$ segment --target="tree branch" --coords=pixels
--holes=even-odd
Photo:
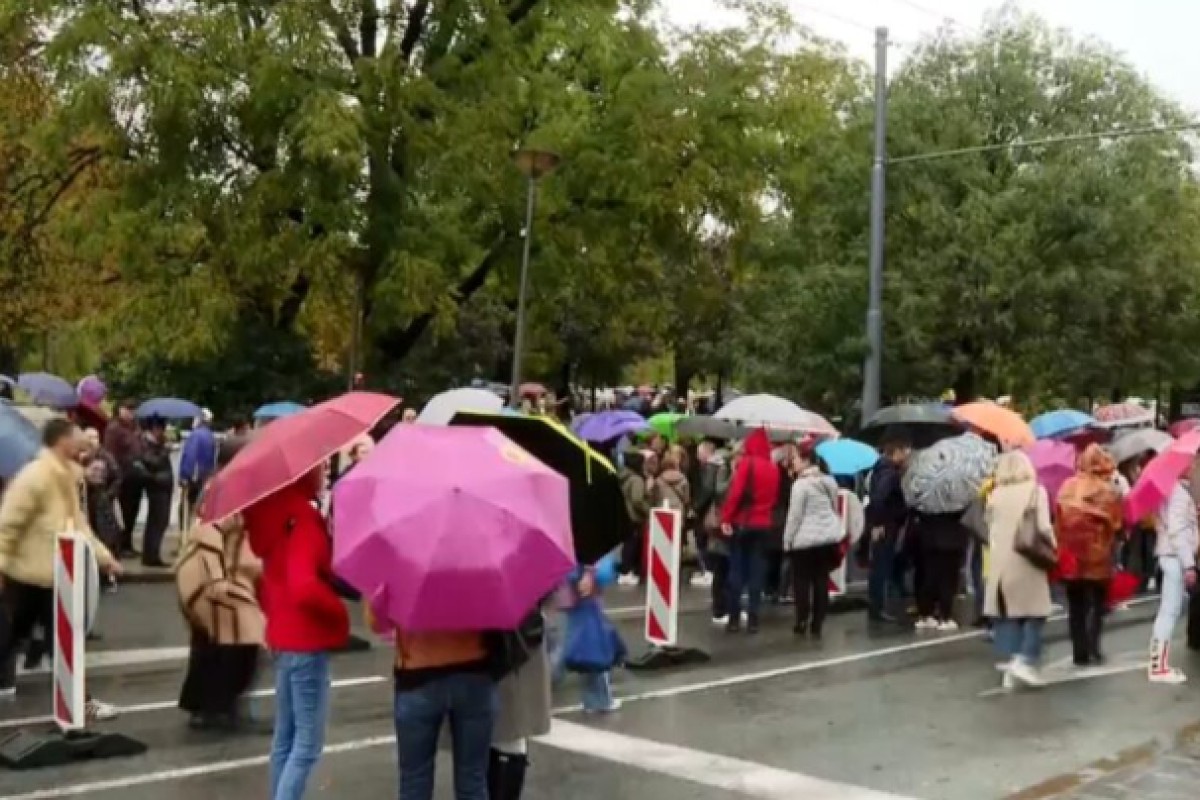
[[[362,57],[359,49],[344,20],[329,0],[325,0],[322,9],[325,18],[332,28],[339,45],[352,65]]]
[[[385,332],[376,339],[376,347],[393,362],[402,361],[412,350],[420,340],[435,318],[435,313],[431,311],[419,315],[402,328],[394,329]],[[509,240],[509,232],[501,232],[475,269],[461,280],[451,296],[459,308],[484,286],[488,277],[499,262]]]
[[[399,47],[399,56],[404,64],[408,64],[424,30],[428,15],[430,4],[429,0],[418,0],[409,11],[406,23],[404,34]]]
[[[359,30],[360,47],[363,57],[372,58],[376,57],[379,15],[376,0],[361,0],[361,12]]]
[[[514,26],[520,23],[531,14],[535,7],[539,4],[540,0],[520,0],[506,14],[509,23]]]

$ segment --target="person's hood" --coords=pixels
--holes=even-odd
[[[680,470],[674,469],[669,469],[662,472],[657,479],[672,486],[677,485],[686,481],[686,476]]]
[[[1092,442],[1078,458],[1078,473],[1083,474],[1088,474],[1107,479],[1111,478],[1116,468],[1115,463],[1109,454],[1098,444]]]
[[[305,491],[295,483],[276,492],[243,511],[242,519],[252,551],[261,559],[269,558],[274,551],[285,544],[291,529],[291,521],[311,512],[311,499]]]
[[[745,456],[755,458],[770,459],[772,447],[767,432],[763,429],[756,429],[745,440],[743,452]]]

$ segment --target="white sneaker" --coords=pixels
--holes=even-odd
[[[723,616],[721,617],[713,617],[712,622],[714,626],[719,626],[723,627],[727,625],[729,619],[728,616]]]
[[[937,620],[932,618],[920,618],[915,622],[914,627],[917,630],[935,630],[938,626]]]
[[[16,686],[10,687],[0,687],[0,700],[13,700],[16,696]]]
[[[955,632],[959,630],[958,623],[954,620],[947,620],[937,624],[937,630],[940,632]]]
[[[1045,682],[1038,669],[1031,665],[1020,659],[1014,659],[1007,674],[1011,676],[1016,682],[1032,688],[1036,688],[1044,686]]]
[[[694,573],[689,582],[690,586],[694,588],[711,588],[713,579],[711,573]]]
[[[1016,688],[1016,682],[1011,672],[1008,668],[1009,664],[1005,663],[1002,675],[1001,689],[1011,690]]]
[[[119,716],[119,712],[115,706],[95,699],[87,700],[86,709],[86,715],[89,720],[96,721],[107,721],[115,719]]]
[[[620,575],[617,582],[619,586],[628,587],[633,587],[638,585],[638,576],[631,574],[626,575]]]

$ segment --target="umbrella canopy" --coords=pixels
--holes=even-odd
[[[764,429],[775,439],[795,438],[802,435],[838,436],[836,428],[820,415],[802,408],[790,401],[773,395],[758,394],[742,396],[727,404],[712,416],[692,416],[678,422],[676,429],[679,435],[728,439],[743,438],[755,430]]]
[[[77,424],[84,428],[93,428],[103,437],[109,422],[108,414],[101,407],[89,403],[81,398],[80,403],[68,413],[73,417]]]
[[[1072,435],[1095,425],[1095,419],[1089,415],[1073,409],[1061,409],[1041,414],[1030,421],[1030,427],[1037,439],[1043,439],[1063,437]]]
[[[1069,443],[1053,439],[1041,439],[1025,449],[1037,473],[1039,482],[1045,489],[1052,504],[1056,498],[1063,484],[1076,473],[1077,456],[1075,447]]]
[[[648,421],[636,412],[620,410],[599,412],[583,416],[573,427],[575,434],[587,442],[606,442],[649,429]]]
[[[387,395],[367,392],[351,392],[277,421],[262,429],[213,480],[206,493],[203,515],[207,521],[221,521],[241,511],[302,477],[372,429],[399,401]]]
[[[59,409],[71,408],[77,404],[78,398],[74,387],[63,378],[44,372],[24,373],[18,377],[17,386],[30,397],[34,403]]]
[[[1200,427],[1200,419],[1191,418],[1187,418],[1176,421],[1168,427],[1168,433],[1173,437],[1177,438],[1190,431]]]
[[[1106,447],[1115,461],[1120,464],[1148,453],[1160,453],[1172,444],[1175,438],[1164,432],[1150,428],[1125,431]]]
[[[661,412],[651,417],[648,421],[649,427],[656,433],[670,441],[675,441],[678,436],[677,425],[689,415],[676,412]]]
[[[386,612],[389,621],[406,631],[511,630],[575,568],[567,480],[494,429],[397,426],[368,457],[334,487],[334,566],[336,573],[370,599],[374,610]]]
[[[254,419],[259,420],[273,420],[291,416],[306,410],[306,406],[295,402],[286,401],[263,404],[253,414]]]
[[[1095,410],[1094,415],[1098,426],[1106,428],[1148,426],[1154,424],[1154,413],[1136,402],[1124,402],[1103,406]]]
[[[918,449],[924,449],[943,439],[959,435],[961,431],[951,418],[949,407],[939,403],[923,404],[903,404],[882,408],[868,420],[858,435],[859,440],[877,447],[889,438],[902,438],[910,442]]]
[[[145,401],[136,409],[136,416],[140,419],[146,419],[157,417],[168,420],[185,420],[198,418],[201,414],[201,407],[189,401],[173,397],[160,397]]]
[[[1185,434],[1152,459],[1142,471],[1125,502],[1126,517],[1130,522],[1140,520],[1159,511],[1178,481],[1189,472],[1200,448],[1200,430],[1193,430]]]
[[[547,390],[542,384],[534,382],[527,382],[519,386],[519,392],[522,397],[538,397],[547,394]]]
[[[76,387],[76,393],[81,403],[85,403],[97,409],[103,402],[107,396],[107,388],[103,381],[96,375],[89,375],[80,380]]]
[[[504,405],[503,400],[493,392],[478,388],[460,388],[443,392],[431,398],[426,404],[416,419],[417,424],[443,426],[448,425],[453,416],[460,411],[500,412]]]
[[[868,445],[852,439],[825,440],[816,446],[815,452],[826,464],[831,474],[838,476],[851,477],[870,469],[878,462],[879,454],[875,449]]]
[[[0,402],[0,478],[7,481],[17,474],[21,468],[36,457],[41,447],[41,437],[37,427],[14,407],[6,402]]]
[[[967,433],[956,437],[942,440],[929,448],[915,453],[902,479],[902,487],[909,506],[928,514],[950,513],[964,510],[979,494],[985,481],[993,472],[997,456],[996,447],[975,434]]]
[[[519,414],[487,414],[463,411],[455,415],[450,424],[454,426],[494,427],[537,459],[567,478],[570,488],[570,511],[575,550],[580,563],[592,563],[602,557],[621,543],[628,528],[623,496],[616,472],[609,461],[555,420],[541,415],[528,416]]]
[[[963,424],[995,437],[1005,447],[1021,447],[1033,444],[1036,438],[1028,423],[1017,413],[998,404],[986,401],[980,401],[956,407],[950,412],[953,418]]]

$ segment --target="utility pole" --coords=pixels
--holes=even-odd
[[[882,308],[884,250],[886,143],[887,111],[887,63],[888,31],[887,27],[877,27],[876,34],[874,152],[871,180],[869,278],[869,302],[866,322],[869,350],[864,366],[861,425],[879,410],[882,382]]]

